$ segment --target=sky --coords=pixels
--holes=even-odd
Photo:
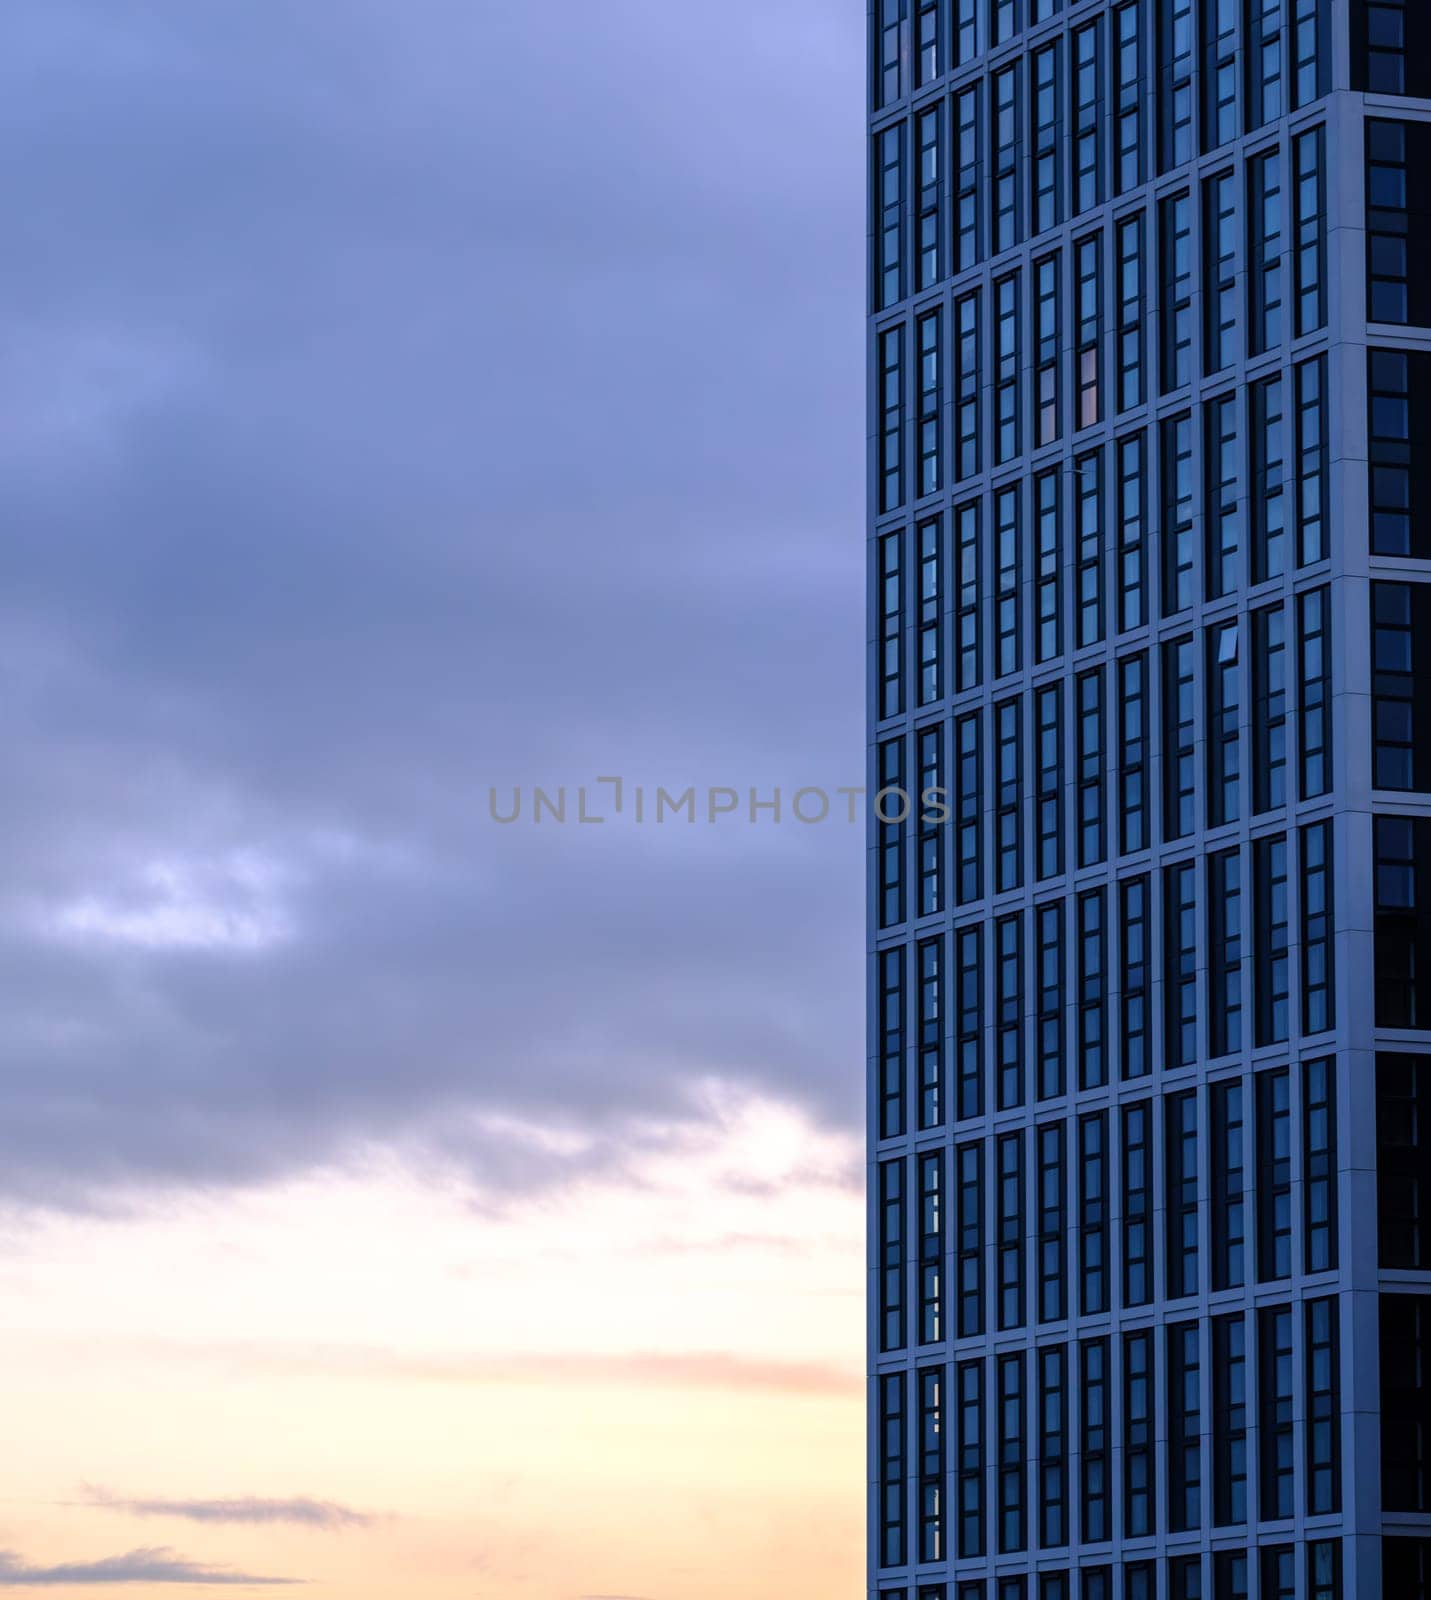
[[[425,1600],[850,1600],[862,1590],[861,827],[791,817],[791,792],[862,781],[863,7],[843,0],[545,0],[11,0],[0,23],[0,184],[9,201],[0,271],[0,1406],[0,1591],[158,1596],[212,1589]],[[657,789],[737,790],[741,809],[712,823],[634,813]],[[531,817],[536,786],[570,797],[567,821]],[[782,820],[745,804],[782,789]],[[574,820],[583,785],[600,826]]]

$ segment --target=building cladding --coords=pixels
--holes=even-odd
[[[1409,0],[875,0],[871,14],[869,440],[870,975],[870,1594],[913,1600],[1413,1600],[1431,1595],[1431,237],[1431,3]]]

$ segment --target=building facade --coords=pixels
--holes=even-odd
[[[1431,1591],[1431,96],[1431,0],[873,0],[871,15],[869,412],[869,1205],[869,1593],[912,1600],[1427,1600]]]

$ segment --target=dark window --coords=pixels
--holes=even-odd
[[[1077,648],[1098,642],[1104,638],[1103,575],[1102,451],[1098,450],[1079,458],[1074,467],[1077,484]]]
[[[1316,128],[1295,138],[1292,145],[1295,192],[1295,281],[1293,287],[1295,302],[1295,335],[1301,338],[1324,326],[1326,321],[1326,260],[1325,129]]]
[[[1106,1004],[1107,980],[1107,936],[1103,888],[1097,888],[1079,895],[1077,902],[1077,940],[1076,944],[1078,1007],[1079,1088],[1086,1089],[1104,1086],[1108,1079]]]
[[[956,897],[960,906],[982,897],[983,887],[981,838],[984,824],[983,807],[983,744],[981,734],[982,712],[975,710],[956,719],[954,732],[956,765],[955,811]]]
[[[1372,691],[1373,784],[1380,788],[1431,793],[1431,667],[1431,585],[1376,582],[1371,585],[1372,649],[1373,674]]]
[[[920,1127],[926,1129],[941,1125],[945,1117],[944,1062],[944,946],[942,937],[924,941],[918,948],[919,976],[919,1033]]]
[[[918,477],[917,494],[922,497],[938,492],[942,485],[942,435],[943,419],[941,333],[942,318],[940,311],[936,310],[919,317],[916,326],[919,355]]]
[[[917,226],[917,288],[922,291],[933,287],[943,277],[942,244],[944,233],[942,206],[943,184],[943,106],[937,104],[916,117],[918,203]]]
[[[894,739],[880,744],[878,755],[879,790],[875,803],[878,832],[880,868],[880,926],[887,929],[904,921],[905,915],[905,886],[904,855],[910,804],[905,782],[904,740]]]
[[[1420,0],[1353,0],[1352,11],[1353,67],[1352,84],[1355,89],[1379,94],[1427,97],[1431,92],[1431,22]]]
[[[995,677],[1001,677],[1017,672],[1022,664],[1022,612],[1025,597],[1022,586],[1022,546],[1019,488],[1012,486],[998,492],[995,498]]]
[[[905,1132],[904,1097],[905,1050],[905,954],[902,947],[883,950],[878,956],[880,993],[880,1138],[897,1137]]]
[[[1297,598],[1300,690],[1299,721],[1300,790],[1302,799],[1312,799],[1329,792],[1332,733],[1331,670],[1330,666],[1331,624],[1330,596],[1326,587],[1303,592]]]
[[[907,38],[907,0],[880,0],[876,21],[877,34],[874,81],[874,104],[877,109],[898,100],[903,92],[902,65]]]
[[[1212,1319],[1213,1370],[1214,1525],[1220,1527],[1241,1525],[1247,1523],[1247,1412],[1246,1325],[1242,1312]]]
[[[1062,1121],[1039,1127],[1035,1132],[1037,1157],[1038,1293],[1038,1319],[1041,1323],[1061,1320],[1067,1315],[1066,1274],[1067,1210],[1066,1206],[1065,1129]]]
[[[1271,1307],[1258,1310],[1259,1369],[1260,1457],[1260,1514],[1263,1520],[1287,1518],[1294,1515],[1295,1459],[1294,1451],[1293,1322],[1291,1307]]]
[[[1375,909],[1376,1025],[1420,1030],[1431,1026],[1431,900],[1422,884],[1421,867],[1431,849],[1431,820],[1382,815],[1375,819]]]
[[[1172,1532],[1193,1530],[1201,1526],[1201,1377],[1199,1326],[1194,1322],[1168,1327],[1169,1515]]]
[[[1162,515],[1163,531],[1162,568],[1162,614],[1169,617],[1192,605],[1194,560],[1193,429],[1191,415],[1185,414],[1162,421]]]
[[[1308,1575],[1310,1588],[1310,1600],[1342,1600],[1341,1572],[1341,1542],[1335,1539],[1309,1541],[1307,1548]],[[1407,1591],[1393,1588],[1392,1593],[1402,1594]]]
[[[907,1559],[906,1540],[905,1483],[906,1459],[906,1373],[898,1372],[880,1377],[880,1566],[887,1567],[904,1565]]]
[[[998,1548],[1002,1554],[1026,1548],[1026,1471],[1027,1449],[1025,1375],[1024,1354],[1019,1353],[997,1357],[998,1407]]]
[[[1431,491],[1431,409],[1425,402],[1431,387],[1431,353],[1372,350],[1369,354],[1369,443],[1371,474],[1372,553],[1423,559],[1431,558],[1431,523],[1425,513]]]
[[[1340,1510],[1339,1372],[1339,1325],[1338,1302],[1334,1297],[1308,1301],[1305,1306],[1306,1328],[1305,1368],[1307,1393],[1306,1430],[1307,1511],[1312,1515],[1330,1514]]]
[[[1189,161],[1193,153],[1193,96],[1192,79],[1195,44],[1193,0],[1157,0],[1158,10],[1157,48],[1158,56],[1158,169],[1160,174]]]
[[[1106,1112],[1100,1111],[1082,1117],[1078,1123],[1079,1153],[1079,1261],[1081,1292],[1081,1309],[1084,1315],[1101,1314],[1109,1309],[1108,1280],[1108,1120]]]
[[[1119,795],[1120,853],[1127,854],[1143,850],[1148,847],[1147,800],[1147,654],[1140,653],[1120,659],[1117,665],[1119,702]]]
[[[1056,41],[1032,56],[1032,135],[1033,231],[1037,234],[1053,229],[1063,220],[1060,146],[1063,122],[1060,112],[1059,67],[1060,42]]]
[[[1307,565],[1323,560],[1327,554],[1326,539],[1327,426],[1326,417],[1326,357],[1318,356],[1294,368],[1296,417],[1296,484],[1299,565]]]
[[[961,1362],[957,1368],[958,1408],[957,1466],[958,1474],[958,1555],[961,1560],[985,1555],[985,1467],[984,1366],[981,1360]]]
[[[1330,89],[1329,10],[1331,0],[1292,0],[1292,43],[1293,109],[1299,109],[1328,93]]]
[[[956,1118],[961,1121],[982,1115],[984,1108],[984,1082],[983,1061],[985,1008],[984,1003],[983,931],[981,925],[960,929],[956,935],[957,977],[956,1049],[957,1053],[957,1091]]]
[[[1106,858],[1105,797],[1105,769],[1107,749],[1103,670],[1101,666],[1080,675],[1075,682],[1076,709],[1077,811],[1077,865],[1082,868],[1098,864]]]
[[[1422,123],[1371,119],[1366,122],[1368,290],[1368,320],[1375,323],[1423,326],[1431,325],[1431,297],[1422,274],[1414,270],[1431,244],[1431,224],[1426,207],[1424,175],[1431,146],[1431,128]]]
[[[1037,1063],[1038,1099],[1045,1100],[1062,1095],[1066,1088],[1064,1036],[1065,982],[1064,927],[1064,901],[1036,908],[1038,1009],[1037,1018]]]
[[[1123,1305],[1129,1307],[1150,1303],[1153,1289],[1151,1256],[1153,1217],[1151,1102],[1144,1101],[1121,1107],[1123,1154]]]
[[[1019,386],[1020,368],[1018,319],[1019,315],[1018,276],[1014,274],[997,281],[994,286],[995,310],[995,330],[994,461],[996,465],[1010,461],[1020,453],[1020,407]]]
[[[1385,1269],[1431,1270],[1431,1057],[1383,1051],[1376,1056],[1379,1265]]]
[[[1115,65],[1114,175],[1116,192],[1122,194],[1142,183],[1146,176],[1143,155],[1143,121],[1142,114],[1144,81],[1143,40],[1141,6],[1136,1],[1116,8],[1113,14],[1113,33]]]
[[[1193,278],[1190,195],[1184,193],[1160,200],[1159,205],[1161,276],[1164,294],[1160,310],[1161,334],[1161,392],[1165,394],[1190,382],[1192,374],[1193,318]]]
[[[902,365],[903,327],[897,326],[884,331],[879,337],[881,427],[879,453],[879,511],[884,514],[896,509],[904,502],[903,471],[903,449],[904,411]]]
[[[1242,1047],[1242,868],[1240,851],[1233,849],[1208,857],[1209,901],[1208,905],[1209,977],[1210,992],[1209,1023],[1210,1055],[1214,1058],[1238,1052]]]
[[[1164,998],[1165,1070],[1173,1071],[1193,1064],[1197,1058],[1198,993],[1197,980],[1200,957],[1196,910],[1196,867],[1189,862],[1164,869]]]
[[[1287,702],[1286,615],[1280,603],[1252,613],[1253,669],[1252,678],[1253,810],[1255,815],[1286,804],[1287,728]]]
[[[1253,884],[1256,1042],[1258,1047],[1286,1040],[1289,1030],[1289,991],[1290,979],[1287,842],[1284,835],[1255,839],[1253,846],[1254,879]]]
[[[1101,1338],[1080,1343],[1081,1497],[1082,1538],[1084,1543],[1097,1543],[1110,1538],[1109,1487],[1111,1468],[1109,1406],[1109,1340]]]
[[[1304,1250],[1305,1270],[1310,1274],[1334,1269],[1338,1259],[1336,1101],[1335,1063],[1330,1057],[1306,1062],[1303,1071],[1303,1128]]]
[[[1280,116],[1284,110],[1282,94],[1282,24],[1283,0],[1246,0],[1247,66],[1247,130],[1251,131]]]
[[[1162,645],[1163,721],[1164,839],[1168,841],[1188,836],[1195,823],[1196,747],[1195,649],[1192,638],[1187,638]]]
[[[919,1560],[927,1562],[941,1561],[945,1554],[944,1509],[945,1450],[944,1445],[944,1370],[943,1365],[919,1370],[917,1377],[920,1401],[919,1436]]]
[[[1214,1600],[1247,1600],[1249,1592],[1248,1583],[1249,1556],[1243,1551],[1224,1551],[1214,1552]]]
[[[1144,438],[1141,432],[1118,441],[1116,448],[1118,468],[1118,597],[1119,631],[1126,631],[1146,624],[1146,495]]]
[[[1067,1353],[1065,1345],[1042,1348],[1036,1354],[1039,1382],[1039,1541],[1040,1548],[1054,1548],[1068,1544],[1067,1511]]]
[[[980,109],[982,83],[977,83],[953,96],[956,163],[955,272],[963,272],[983,259],[984,251],[982,177],[983,155],[981,146],[983,125]]]
[[[1119,886],[1121,905],[1121,1073],[1125,1080],[1146,1076],[1152,1069],[1149,1053],[1150,972],[1149,880],[1144,876],[1123,881]]]
[[[899,302],[904,296],[903,239],[905,220],[904,153],[905,123],[897,122],[876,136],[878,232],[876,236],[876,292],[875,310],[885,309]]]
[[[926,85],[940,75],[945,67],[941,26],[942,0],[920,0],[916,21],[916,58],[920,85]]]
[[[955,622],[956,659],[956,691],[963,691],[977,686],[982,680],[980,661],[980,625],[981,565],[980,510],[977,502],[955,508],[956,617]]]
[[[1036,743],[1036,876],[1040,881],[1061,875],[1064,867],[1063,854],[1063,687],[1059,682],[1035,691]]]
[[[1332,878],[1332,823],[1328,821],[1310,825],[1300,830],[1301,854],[1302,972],[1302,1032],[1313,1035],[1333,1027],[1335,1020],[1334,926]]]
[[[996,890],[1002,892],[1020,887],[1023,879],[1022,839],[1024,816],[1022,728],[1022,701],[1016,696],[994,706],[996,744],[995,752],[997,785],[995,798]]]
[[[959,1146],[955,1153],[958,1184],[957,1205],[958,1337],[967,1337],[984,1332],[984,1242],[985,1238],[984,1159],[982,1143],[975,1142]]]
[[[1097,234],[1074,243],[1076,283],[1076,316],[1074,363],[1076,387],[1075,428],[1080,431],[1101,421],[1101,375],[1103,332],[1102,297],[1102,235]],[[1121,335],[1121,305],[1120,301],[1120,339]]]
[[[1060,471],[1043,473],[1034,483],[1036,554],[1035,592],[1036,662],[1040,664],[1057,658],[1063,651],[1061,594],[1063,577],[1062,482]]]
[[[1061,434],[1062,405],[1059,381],[1062,325],[1060,288],[1062,265],[1062,255],[1057,252],[1036,262],[1033,269],[1034,297],[1034,444],[1036,448],[1055,442]]]
[[[1211,151],[1236,136],[1238,129],[1237,106],[1238,0],[1204,0],[1198,9],[1202,26],[1202,151]]]
[[[918,629],[919,705],[926,705],[938,700],[943,693],[942,674],[942,574],[943,558],[942,518],[935,518],[919,524],[918,531],[919,571]]]
[[[1000,919],[995,925],[997,1002],[996,1030],[998,1109],[1005,1110],[1024,1103],[1024,1069],[1023,918],[1017,913]]]
[[[1282,343],[1284,335],[1284,285],[1283,252],[1285,242],[1283,168],[1281,152],[1274,150],[1249,161],[1249,235],[1250,354],[1258,355]]]
[[[902,669],[904,612],[901,553],[904,536],[903,530],[884,536],[879,542],[880,645],[879,716],[883,719],[898,715],[903,711],[903,673]]]
[[[1021,169],[1021,120],[1019,112],[1019,87],[1020,63],[1015,63],[994,74],[991,85],[992,107],[992,183],[993,251],[996,255],[1020,242],[1022,235],[1020,211]]]
[[[1025,1325],[1024,1262],[1024,1235],[1025,1219],[1023,1133],[1016,1132],[1000,1136],[996,1142],[997,1178],[996,1248],[999,1302],[998,1325],[1000,1332]]]
[[[1431,1395],[1431,1295],[1383,1294],[1380,1299],[1380,1330],[1382,1502],[1383,1512],[1420,1514],[1431,1511]]]
[[[903,1158],[880,1163],[879,1174],[879,1191],[881,1222],[881,1350],[888,1351],[903,1349],[906,1343],[905,1290],[906,1247],[905,1240],[905,1175]]]
[[[920,1296],[919,1319],[919,1342],[923,1344],[940,1342],[945,1336],[943,1313],[944,1213],[944,1156],[942,1151],[931,1151],[918,1156],[920,1218],[919,1265]]]
[[[1382,1543],[1382,1576],[1383,1592],[1400,1600],[1431,1600],[1431,1538],[1383,1538]]]
[[[1243,515],[1240,494],[1240,459],[1241,443],[1237,396],[1231,393],[1208,402],[1204,409],[1205,508],[1207,537],[1206,568],[1208,599],[1214,599],[1235,592],[1238,586]]]
[[[1261,1283],[1285,1278],[1291,1275],[1292,1190],[1291,1171],[1292,1120],[1290,1098],[1290,1077],[1288,1069],[1280,1067],[1256,1074],[1256,1103],[1258,1248],[1257,1281]]]
[[[1295,1584],[1295,1549],[1292,1545],[1262,1546],[1259,1552],[1260,1568],[1260,1600],[1298,1600]]]
[[[1156,1508],[1155,1480],[1154,1375],[1154,1353],[1152,1332],[1140,1331],[1123,1336],[1124,1531],[1127,1537],[1139,1537],[1155,1532]]]
[[[981,371],[979,329],[980,296],[977,290],[961,297],[955,304],[955,347],[956,355],[954,429],[954,476],[960,482],[980,471],[980,409]]]
[[[1171,1557],[1168,1564],[1169,1578],[1169,1600],[1203,1600],[1203,1580],[1201,1555]]]
[[[1167,1295],[1172,1300],[1198,1292],[1198,1140],[1196,1092],[1190,1091],[1167,1097],[1165,1137],[1166,1219],[1168,1252]]]
[[[1205,180],[1203,187],[1204,245],[1203,250],[1204,296],[1204,374],[1210,375],[1226,368],[1240,355],[1238,336],[1237,253],[1237,199],[1235,178],[1230,171]],[[1225,5],[1228,0],[1215,0]]]
[[[1210,1093],[1212,1139],[1210,1174],[1212,1193],[1212,1286],[1215,1291],[1238,1287],[1245,1283],[1245,1164],[1244,1091],[1242,1082],[1237,1079],[1213,1083]]]
[[[1103,102],[1102,41],[1102,22],[1097,20],[1074,34],[1072,43],[1074,98],[1073,154],[1073,194],[1075,215],[1102,203],[1105,198],[1101,147],[1105,129],[1105,112]]]
[[[1251,385],[1251,506],[1253,583],[1260,583],[1284,574],[1288,564],[1288,542],[1286,538],[1287,504],[1285,493],[1286,442],[1283,380],[1279,376]]]
[[[918,808],[918,916],[935,915],[943,909],[944,889],[944,856],[948,830],[944,825],[946,788],[944,780],[943,723],[921,730],[917,736],[919,768],[917,798],[910,803]]]
[[[1216,827],[1237,820],[1240,814],[1240,751],[1241,667],[1239,659],[1239,623],[1235,620],[1207,628],[1208,715],[1209,719],[1207,750],[1208,772],[1208,825]]]
[[[1120,413],[1144,403],[1146,396],[1144,369],[1146,303],[1144,217],[1141,211],[1117,224],[1118,269],[1117,408]]]

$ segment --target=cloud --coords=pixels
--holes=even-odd
[[[861,1112],[862,830],[841,825],[497,827],[486,818],[487,786],[593,780],[772,787],[859,782],[863,745],[863,418],[862,17],[830,0],[776,0],[755,10],[574,0],[492,16],[462,0],[354,0],[279,12],[238,1],[149,0],[136,19],[96,0],[48,0],[13,17],[0,67],[0,168],[26,227],[8,242],[1,331],[0,741],[0,1184],[11,1198],[55,1205],[109,1204],[126,1187],[249,1183],[334,1161],[375,1138],[447,1153],[498,1192],[549,1185],[583,1162],[619,1165],[636,1117],[674,1128],[707,1114],[694,1085],[718,1077],[803,1103],[828,1123],[853,1128]],[[582,1133],[580,1153],[535,1153],[487,1130],[493,1114]]]
[[[87,1586],[114,1586],[144,1583],[207,1586],[252,1587],[289,1586],[302,1580],[249,1574],[239,1571],[194,1563],[164,1547],[139,1549],[107,1559],[43,1567],[27,1564],[12,1552],[0,1552],[0,1586],[18,1587]]]
[[[142,1518],[173,1518],[204,1524],[269,1525],[288,1524],[328,1531],[373,1527],[380,1518],[333,1502],[304,1497],[272,1499],[245,1497],[226,1499],[178,1499],[122,1497],[102,1488],[87,1486],[83,1492],[85,1503]]]
[[[45,0],[11,8],[0,63],[0,162],[13,212],[0,305],[0,968],[0,1201],[111,1208],[129,1190],[268,1182],[385,1141],[456,1163],[499,1196],[626,1164],[632,1145],[710,1118],[701,1084],[735,1080],[852,1128],[861,1114],[861,831],[827,827],[497,829],[484,815],[488,784],[574,783],[617,770],[632,782],[774,784],[857,782],[863,751],[863,17],[836,0],[770,0],[756,9],[569,0],[495,8],[458,0],[324,0],[287,8],[230,0]],[[114,1548],[134,1537],[202,1546],[198,1526],[110,1522]],[[575,1135],[543,1146],[513,1128]]]

